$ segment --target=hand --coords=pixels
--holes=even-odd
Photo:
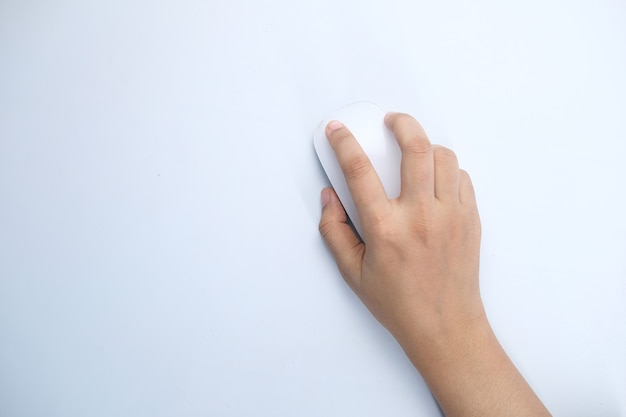
[[[400,197],[389,200],[374,168],[348,129],[336,120],[327,125],[326,134],[344,174],[361,221],[364,243],[358,238],[348,224],[345,212],[335,192],[330,189],[322,190],[322,213],[319,228],[345,280],[376,318],[393,334],[424,378],[447,416],[542,416],[550,415],[500,346],[487,320],[480,295],[478,280],[481,229],[472,183],[467,173],[459,169],[456,155],[447,148],[432,145],[418,122],[409,115],[390,113],[385,116],[386,126],[393,131],[402,152]]]
[[[323,190],[322,198],[324,205],[320,226],[320,231],[331,251],[345,280],[373,314],[401,342],[408,338],[431,342],[441,331],[484,317],[478,282],[480,238],[480,222],[471,180],[466,172],[459,169],[456,156],[451,150],[440,146],[432,146],[424,131],[417,121],[407,114],[387,114],[385,122],[395,135],[402,152],[401,179],[401,192],[399,198],[389,200],[372,165],[349,130],[338,122],[331,122],[325,132],[343,170],[360,217],[367,246],[361,242],[346,223],[346,215],[334,191],[327,189]]]

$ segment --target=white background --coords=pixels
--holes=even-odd
[[[240,416],[244,415],[353,416],[436,416],[440,411],[399,347],[345,286],[318,234],[319,190],[327,183],[312,147],[312,131],[328,113],[352,101],[369,100],[386,109],[412,113],[423,122],[433,141],[453,148],[475,182],[483,226],[481,281],[483,296],[492,324],[507,351],[552,412],[563,416],[625,416],[626,372],[626,5],[620,0],[554,1],[310,1],[55,1],[4,0],[0,2],[0,416]]]

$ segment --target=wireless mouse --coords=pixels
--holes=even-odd
[[[314,133],[314,146],[318,157],[332,185],[344,207],[347,214],[359,235],[363,238],[361,226],[357,211],[349,191],[345,178],[332,149],[325,134],[325,127],[331,120],[337,120],[343,123],[352,133],[365,153],[369,158],[382,183],[388,198],[392,199],[398,197],[400,193],[400,175],[401,151],[391,131],[387,129],[384,123],[385,112],[375,104],[367,102],[357,102],[340,109],[321,122]]]

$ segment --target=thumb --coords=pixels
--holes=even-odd
[[[319,229],[323,239],[330,250],[337,264],[341,274],[351,288],[356,291],[359,285],[361,274],[362,261],[365,250],[365,246],[356,235],[347,222],[347,217],[343,207],[334,190],[328,188],[324,188],[321,193],[322,207],[322,213],[319,225]]]

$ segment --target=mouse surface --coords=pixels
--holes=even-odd
[[[375,104],[367,102],[357,102],[340,109],[321,122],[314,134],[314,145],[319,159],[328,177],[356,230],[363,240],[361,224],[344,176],[325,134],[325,127],[332,120],[337,120],[343,123],[352,133],[370,160],[382,183],[388,198],[392,199],[398,197],[400,193],[400,174],[401,152],[396,140],[393,135],[384,124],[385,112]]]

